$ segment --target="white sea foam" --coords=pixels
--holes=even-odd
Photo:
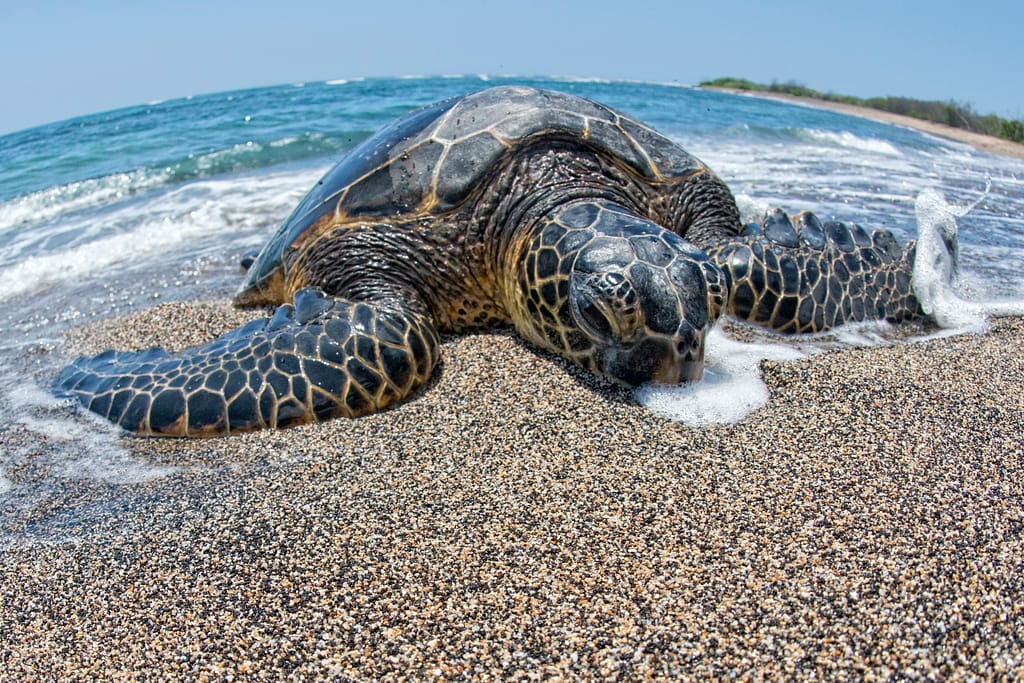
[[[861,151],[890,156],[902,156],[902,152],[893,144],[887,141],[873,138],[862,138],[848,131],[837,132],[824,130],[808,129],[802,132],[815,142],[855,149]]]
[[[918,224],[918,236],[912,280],[912,286],[924,312],[932,317],[940,327],[955,330],[985,330],[990,316],[1024,315],[1024,300],[968,300],[961,295],[957,287],[963,282],[957,266],[958,254],[958,228],[956,219],[964,217],[983,199],[984,195],[969,206],[961,207],[947,203],[942,194],[933,188],[919,193],[915,203],[915,211]]]
[[[81,484],[130,485],[166,478],[182,468],[151,464],[134,458],[120,446],[124,433],[105,420],[83,410],[75,417],[45,389],[12,374],[10,367],[0,365],[0,406],[15,436],[6,440],[0,451],[0,500],[6,499],[13,502],[4,515],[26,513],[47,499],[67,496],[57,511],[31,523],[28,532],[6,533],[10,526],[5,518],[0,520],[0,552],[13,545],[74,542],[89,535],[88,527],[94,523],[113,522],[119,527],[145,521],[121,506],[108,507],[107,502],[79,505],[76,493],[65,494],[62,490],[76,491]],[[27,467],[35,473],[24,485],[11,481],[6,473]],[[110,518],[111,513],[119,516],[117,520]]]
[[[801,357],[805,354],[797,347],[784,343],[747,343],[736,341],[714,327],[706,338],[704,375],[701,381],[675,386],[643,385],[635,391],[637,401],[658,415],[693,426],[738,422],[768,401],[768,390],[760,375],[759,364],[762,359],[793,360]]]
[[[145,189],[157,186],[165,182],[161,174],[155,174],[141,170],[102,177],[84,180],[49,188],[18,197],[0,204],[0,233],[22,225],[44,222],[66,214],[86,208],[115,202],[134,195]]]
[[[768,401],[768,390],[760,376],[759,365],[762,359],[792,360],[830,348],[875,346],[888,343],[887,329],[891,326],[883,320],[844,325],[824,334],[793,338],[775,343],[747,343],[736,341],[715,328],[707,337],[705,374],[701,381],[670,387],[645,385],[636,390],[636,399],[654,413],[693,426],[738,422]],[[975,300],[963,298],[964,279],[956,269],[957,219],[968,214],[985,196],[966,207],[951,206],[937,190],[929,189],[918,194],[915,204],[918,238],[912,285],[923,309],[943,330],[924,339],[986,329],[989,316],[1024,315],[1024,300]],[[736,195],[742,214],[755,216],[764,212],[767,205],[746,195]],[[946,244],[955,246],[952,253]]]
[[[770,204],[761,199],[754,198],[748,195],[740,193],[736,193],[735,198],[741,215],[745,221],[753,221],[757,220],[772,208]]]
[[[769,397],[768,389],[760,373],[761,360],[792,361],[832,349],[880,346],[891,343],[891,324],[884,321],[866,321],[842,326],[823,333],[793,337],[776,336],[777,341],[742,342],[731,337],[716,327],[707,336],[705,351],[705,370],[701,381],[674,386],[643,385],[634,392],[637,401],[659,416],[695,427],[737,423],[766,403]]]
[[[267,149],[285,148],[301,140],[299,136],[289,136],[265,144],[249,141],[235,144],[227,148],[189,156],[187,161],[159,170],[141,169],[73,182],[20,196],[0,204],[0,233],[13,231],[13,229],[33,224],[37,225],[93,207],[107,207],[135,197],[148,190],[167,184],[183,166],[194,166],[193,173],[202,174],[223,167],[230,168],[256,158]],[[321,133],[305,136],[310,140],[323,139]]]
[[[616,83],[617,81],[606,78],[568,75],[550,76],[550,80],[567,83],[592,84],[609,84]]]
[[[173,467],[150,465],[130,457],[118,443],[121,434],[120,430],[100,418],[82,411],[86,423],[72,421],[50,392],[32,383],[5,381],[2,401],[14,422],[23,429],[50,442],[73,444],[74,448],[62,449],[61,461],[50,463],[56,475],[68,479],[86,479],[111,483],[138,483],[166,476],[178,469]],[[27,455],[19,452],[16,445],[3,455],[8,463]]]
[[[64,250],[36,253],[16,261],[0,273],[0,301],[113,268],[120,264],[132,264],[155,256],[183,243],[217,232],[232,232],[259,227],[283,218],[317,176],[319,171],[283,173],[227,180],[210,179],[189,184],[121,209],[111,209],[101,226],[82,226],[83,237]],[[122,226],[118,231],[110,230],[111,226]]]

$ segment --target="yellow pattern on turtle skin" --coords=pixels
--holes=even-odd
[[[889,230],[875,230],[870,235],[859,226],[833,221],[824,224],[812,213],[804,211],[791,218],[779,209],[765,215],[760,224],[751,224],[742,236],[707,249],[709,257],[728,274],[731,294],[726,312],[739,319],[766,326],[783,333],[811,333],[825,331],[846,323],[873,319],[900,322],[922,314],[911,287],[911,275],[916,244],[912,241],[900,250]]]
[[[539,222],[521,253],[513,257],[515,278],[505,299],[520,334],[534,345],[556,353],[582,367],[628,384],[637,383],[613,369],[643,345],[649,358],[645,359],[659,382],[676,383],[690,379],[702,360],[704,336],[719,316],[725,301],[725,281],[703,252],[652,221],[610,202],[580,200],[559,208],[547,219]]]
[[[409,395],[428,381],[439,357],[439,340],[432,326],[420,315],[337,301],[312,288],[298,292],[295,305],[280,306],[272,317],[259,320],[221,336],[209,345],[192,349],[172,357],[158,349],[137,353],[110,352],[91,359],[80,359],[64,370],[58,380],[91,410],[138,434],[168,436],[212,436],[263,428],[278,428],[337,417],[357,417],[383,409]]]

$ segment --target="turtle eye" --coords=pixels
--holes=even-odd
[[[609,337],[613,335],[613,328],[611,323],[608,318],[597,304],[593,300],[590,300],[577,307],[580,319],[584,324],[595,336],[602,337]]]
[[[625,277],[618,273],[606,273],[602,274],[577,274],[572,279],[570,299],[574,315],[581,328],[593,338],[607,342],[629,343],[635,336],[640,323],[638,300],[637,294]]]

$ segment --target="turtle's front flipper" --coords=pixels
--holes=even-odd
[[[858,226],[837,222],[822,222],[810,212],[802,212],[791,218],[779,209],[766,215],[760,224],[749,224],[740,236],[708,249],[709,257],[727,273],[730,294],[727,312],[736,317],[784,332],[819,332],[849,322],[878,319],[896,322],[921,315],[920,306],[910,287],[915,245],[912,241],[902,250],[888,230],[875,230],[871,235]]]
[[[373,412],[405,398],[428,380],[439,354],[438,334],[425,316],[406,310],[330,298],[317,289],[303,289],[295,295],[295,305],[281,305],[271,317],[254,321],[202,346],[171,355],[159,348],[141,352],[106,352],[94,357],[81,357],[62,371],[53,384],[55,394],[73,397],[89,409],[134,433],[174,436],[206,436],[267,427],[275,428],[341,416],[354,417]]]

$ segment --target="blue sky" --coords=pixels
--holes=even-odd
[[[1024,119],[1024,3],[1017,0],[844,2],[712,0],[607,1],[459,0],[437,4],[422,0],[336,0],[160,1],[135,0],[0,0],[0,93],[0,133],[103,110],[200,93],[284,83],[364,76],[464,73],[551,75],[616,78],[688,83],[729,75],[765,82],[793,80],[821,90],[863,96],[892,94],[969,103],[979,112]]]

